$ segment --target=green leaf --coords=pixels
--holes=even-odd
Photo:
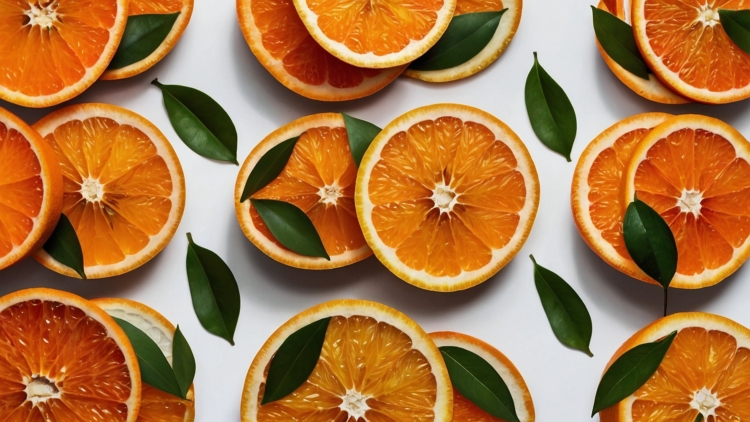
[[[269,150],[261,157],[249,175],[244,188],[240,202],[243,202],[259,190],[263,188],[281,174],[293,152],[295,146],[300,137],[298,136],[280,143]]]
[[[239,289],[235,278],[231,270],[227,265],[217,254],[194,243],[191,234],[187,233],[189,243],[186,262],[188,280],[194,309],[199,320],[206,330],[226,340],[234,346],[234,336],[240,312],[241,303]]]
[[[351,154],[358,168],[366,151],[374,139],[382,130],[382,129],[369,122],[352,117],[344,113],[341,113],[344,119],[350,147]]]
[[[186,398],[195,376],[196,370],[196,362],[192,351],[178,324],[173,339],[172,362],[173,371],[181,392],[181,397]]]
[[[634,38],[632,26],[623,21],[609,12],[591,6],[593,13],[593,23],[596,36],[598,41],[609,57],[629,72],[645,80],[649,80],[649,70],[637,46]]]
[[[151,82],[162,90],[164,104],[171,123],[178,135],[189,148],[198,154],[207,158],[238,164],[236,156],[237,146],[237,134],[236,129],[229,115],[216,101],[204,93],[193,88],[176,85],[163,85],[156,80]]]
[[[724,30],[732,41],[740,48],[747,53],[750,54],[750,10],[730,10],[718,9],[721,24]]]
[[[660,283],[663,287],[667,288],[671,282],[677,267],[678,254],[674,236],[668,225],[658,213],[645,203],[637,199],[628,205],[623,224],[623,234],[626,247],[633,261],[650,277]]]
[[[553,331],[559,341],[568,346],[582,351],[588,355],[593,356],[590,350],[590,343],[592,335],[592,320],[585,304],[571,286],[555,273],[537,264],[532,254],[531,259],[534,264],[534,275],[536,287],[546,314]]]
[[[171,14],[153,14],[137,15],[128,17],[127,24],[120,43],[116,52],[108,67],[111,70],[120,69],[143,60],[156,51],[168,36],[180,14],[180,12]]]
[[[308,216],[300,209],[294,205],[283,201],[251,199],[251,203],[275,238],[283,245],[294,252],[304,256],[325,258],[330,261],[330,258],[317,231]]]
[[[422,56],[410,64],[409,69],[420,71],[428,71],[448,69],[458,66],[469,61],[481,52],[492,39],[496,32],[502,16],[508,9],[504,9],[500,11],[494,11],[462,14],[453,18],[448,27],[436,44]]]
[[[265,392],[260,405],[263,405],[281,399],[292,393],[307,380],[312,373],[320,357],[328,326],[331,318],[329,317],[317,321],[299,329],[285,340],[274,355],[271,361],[266,381]]]
[[[570,157],[577,130],[576,116],[572,104],[563,90],[542,67],[537,60],[537,53],[534,52],[534,64],[528,76],[525,87],[525,97],[527,112],[533,129],[539,139],[549,148],[562,155],[570,162]]]
[[[699,413],[695,420],[695,422],[703,422],[704,418],[703,414]]]
[[[483,410],[493,416],[511,422],[519,422],[512,396],[505,382],[493,367],[481,357],[470,351],[455,346],[445,346],[439,348],[447,367],[453,387],[457,389],[459,393]]]
[[[43,249],[53,258],[62,264],[69,267],[75,271],[82,279],[86,279],[84,268],[84,260],[81,246],[75,230],[67,216],[62,213],[56,227],[53,233],[43,246]]]
[[[677,334],[676,330],[663,339],[655,342],[640,345],[626,352],[613,363],[603,376],[597,390],[592,416],[599,412],[616,404],[634,393],[649,380],[658,368]]]
[[[180,387],[173,370],[168,361],[159,347],[150,337],[138,328],[130,323],[117,317],[112,317],[124,331],[131,343],[136,354],[140,368],[142,382],[160,390],[175,396],[185,398],[181,393]]]

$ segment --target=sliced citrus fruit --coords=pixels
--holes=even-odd
[[[737,131],[726,123],[710,117],[695,115],[682,115],[670,119],[653,129],[636,147],[624,175],[624,207],[637,197],[659,212],[672,229],[678,248],[678,268],[671,286],[681,288],[701,288],[719,283],[738,268],[750,255],[750,143]]]
[[[4,109],[0,108],[0,226],[0,269],[10,266],[39,249],[55,229],[62,207],[63,187],[61,170],[54,152],[38,133],[19,118]]]
[[[235,205],[237,217],[244,233],[259,249],[278,262],[298,268],[311,269],[327,269],[340,267],[360,261],[370,256],[372,252],[365,241],[357,220],[353,197],[357,169],[350,151],[347,133],[342,115],[338,113],[325,113],[300,118],[272,132],[254,148],[241,167],[235,187]],[[303,256],[289,250],[276,240],[249,200],[239,202],[248,177],[259,161],[270,149],[287,140],[298,136],[298,140],[288,162],[280,175],[266,186],[251,196],[251,199],[272,199],[291,203],[303,210],[313,223],[331,259]]]
[[[141,376],[136,355],[126,335],[110,316],[93,304],[78,296],[56,290],[37,288],[16,292],[0,298],[0,408],[0,419],[9,422],[34,421],[75,422],[86,421],[117,422],[134,422],[137,418],[141,400]]]
[[[323,101],[343,101],[356,99],[373,94],[386,86],[399,76],[406,65],[385,69],[367,69],[354,66],[342,61],[326,51],[312,38],[299,17],[292,0],[237,0],[237,13],[240,25],[246,40],[252,51],[262,65],[282,84],[293,91],[308,98]]]
[[[127,22],[128,0],[100,0],[96,1],[68,0],[16,0],[3,2],[0,6],[0,58],[0,99],[28,107],[45,107],[58,104],[77,96],[95,82],[105,70],[118,47]]]
[[[622,175],[630,160],[631,155],[637,144],[656,126],[664,122],[673,116],[663,113],[643,113],[624,119],[604,131],[588,145],[579,158],[574,174],[571,192],[571,204],[575,223],[583,239],[595,253],[614,268],[632,277],[651,283],[657,283],[650,278],[632,261],[623,240],[622,225],[626,207],[622,204]]]
[[[363,158],[358,173],[355,196],[358,217],[367,241],[377,257],[397,276],[420,288],[438,291],[452,291],[469,288],[484,281],[496,273],[514,257],[527,238],[536,215],[539,201],[539,182],[535,166],[524,144],[509,127],[492,115],[472,107],[453,104],[437,104],[412,110],[391,122],[374,140]]]
[[[248,372],[242,397],[241,422],[305,421],[310,422],[380,421],[450,422],[452,413],[452,390],[446,367],[440,353],[432,340],[414,321],[398,311],[375,302],[356,300],[336,300],[313,307],[297,315],[283,325],[267,340],[254,359]],[[288,396],[276,401],[260,405],[271,360],[281,344],[292,334],[311,323],[331,317],[319,360],[309,379]]]
[[[106,80],[116,80],[131,77],[142,73],[149,69],[165,57],[175,46],[184,32],[190,20],[194,5],[194,0],[130,0],[128,13],[129,17],[136,16],[154,14],[164,15],[178,13],[179,14],[167,36],[157,48],[145,58],[139,61],[120,68],[109,68],[102,74],[101,79]],[[129,41],[123,38],[123,43]]]
[[[430,82],[447,82],[465,78],[477,73],[487,67],[500,57],[512,40],[517,30],[521,19],[523,0],[457,0],[454,16],[473,13],[499,11],[506,9],[493,36],[487,45],[475,56],[461,65],[451,68],[440,70],[421,70],[407,69],[403,75]]]
[[[531,395],[525,382],[519,371],[508,358],[495,348],[481,340],[464,334],[452,332],[435,332],[430,334],[437,347],[458,347],[469,351],[481,357],[493,367],[501,377],[511,393],[515,407],[516,413],[520,422],[535,422],[535,412]],[[453,422],[502,422],[502,420],[489,414],[463,396],[454,387],[453,392]]]
[[[731,320],[717,315],[696,312],[676,314],[657,320],[634,335],[616,352],[609,365],[627,351],[641,344],[657,341],[675,331],[678,333],[656,373],[632,395],[616,405],[599,413],[602,422],[649,422],[690,421],[725,422],[750,420],[750,330]]]
[[[741,50],[727,35],[720,22],[718,9],[732,10],[747,9],[747,2],[740,0],[709,1],[705,0],[688,1],[680,0],[632,0],[632,17],[635,39],[642,54],[649,66],[666,85],[679,94],[695,101],[718,104],[737,101],[750,97],[750,55]]]
[[[633,74],[621,66],[608,55],[597,41],[597,47],[606,64],[619,80],[638,95],[649,100],[659,103],[666,104],[684,104],[691,101],[677,94],[668,88],[653,74],[649,72],[649,79],[647,80]],[[626,21],[624,0],[610,0],[606,2],[602,0],[599,4],[598,8],[614,14],[623,21]]]
[[[181,219],[185,201],[185,184],[182,169],[172,146],[156,126],[134,112],[109,104],[80,104],[61,109],[45,117],[33,126],[54,149],[62,169],[64,184],[63,212],[70,220],[77,233],[84,254],[84,267],[87,278],[101,278],[123,274],[144,264],[164,248],[174,234]],[[34,257],[42,264],[59,273],[72,277],[78,277],[75,271],[61,264],[41,249]]]
[[[142,303],[126,299],[104,298],[91,301],[111,316],[119,318],[132,324],[148,335],[159,347],[169,362],[172,363],[172,352],[175,329],[174,325],[158,312]],[[161,391],[147,384],[143,384],[140,409],[137,422],[191,422],[195,420],[194,399],[194,388],[192,385],[188,392],[186,400]]]
[[[312,36],[324,49],[345,62],[355,66],[369,68],[387,68],[407,64],[422,55],[437,42],[446,29],[452,18],[456,5],[456,0],[418,0],[406,2],[382,2],[376,4],[361,0],[294,0],[294,4],[304,24]]]

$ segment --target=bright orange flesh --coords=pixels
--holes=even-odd
[[[283,421],[288,422],[351,422],[356,420],[339,407],[348,391],[354,391],[366,397],[366,403],[369,408],[364,415],[367,420],[373,422],[408,421],[418,422],[435,420],[434,408],[437,395],[437,384],[429,362],[421,352],[412,348],[412,339],[397,328],[369,317],[355,315],[350,317],[334,316],[330,322],[319,361],[309,379],[293,393],[281,400],[260,406],[257,416],[257,422]],[[259,391],[259,402],[263,395],[266,384],[262,384]]]
[[[141,407],[138,416],[137,422],[185,422],[185,416],[188,408],[191,404],[183,399],[161,391],[144,383],[142,394]]]
[[[184,6],[184,2],[181,0],[131,0],[129,4],[128,14],[131,16],[147,14],[167,14],[180,12]]]
[[[457,0],[456,7],[454,14],[456,16],[469,13],[474,13],[490,11],[500,11],[504,8],[502,0]]]
[[[467,399],[463,396],[454,388],[453,393],[453,401],[454,405],[453,410],[453,422],[503,422],[504,420],[495,417],[489,414],[478,407],[472,402]]]

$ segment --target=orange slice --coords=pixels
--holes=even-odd
[[[349,148],[348,138],[343,118],[340,113],[325,113],[300,118],[272,132],[254,148],[241,167],[235,187],[235,207],[238,220],[243,231],[250,241],[266,254],[277,261],[290,266],[306,269],[327,269],[345,266],[369,257],[372,253],[365,241],[357,220],[353,197],[357,169]],[[251,199],[272,199],[292,203],[304,211],[315,227],[331,260],[303,256],[289,250],[275,239],[249,200],[240,202],[247,179],[259,160],[272,148],[281,143],[299,135],[299,139],[286,166],[280,175],[265,187],[252,195]]]
[[[146,263],[165,247],[174,234],[181,219],[185,201],[185,189],[184,176],[178,159],[169,142],[157,127],[139,115],[123,108],[106,104],[81,104],[63,108],[45,117],[34,126],[55,151],[62,169],[65,189],[63,212],[70,220],[77,233],[82,247],[87,278],[101,278],[123,274]],[[68,277],[79,277],[73,270],[61,264],[41,249],[34,257],[45,266]]]
[[[671,286],[681,288],[701,288],[718,283],[736,270],[750,255],[750,143],[737,131],[725,123],[713,118],[695,115],[682,115],[668,120],[655,128],[637,145],[624,175],[624,206],[637,197],[659,212],[672,229],[678,248],[678,268]]]
[[[427,71],[407,69],[403,75],[430,82],[447,82],[465,78],[479,72],[491,64],[500,57],[512,40],[520,23],[522,11],[523,0],[457,0],[454,16],[470,13],[500,11],[507,8],[502,16],[496,32],[485,48],[470,60],[458,66],[448,69]]]
[[[431,339],[417,324],[402,313],[378,303],[359,300],[338,300],[321,304],[299,314],[284,324],[267,340],[254,359],[248,372],[242,397],[241,422],[275,422],[302,421],[311,422],[378,421],[450,422],[452,413],[452,390],[447,370],[440,353]],[[270,361],[286,338],[305,326],[331,316],[319,361],[308,380],[285,398],[260,406]]]
[[[622,227],[626,206],[622,202],[622,175],[630,160],[631,155],[637,144],[656,126],[664,122],[673,116],[663,113],[645,113],[632,116],[621,121],[607,129],[594,139],[581,154],[575,170],[571,191],[571,204],[575,223],[582,237],[592,250],[611,266],[629,276],[651,283],[657,283],[650,278],[632,261],[623,240]]]
[[[167,36],[158,48],[147,57],[133,64],[117,69],[108,69],[102,74],[101,79],[106,80],[116,80],[131,77],[142,73],[149,69],[161,60],[172,50],[179,40],[184,32],[190,20],[193,10],[194,4],[194,0],[130,0],[128,14],[130,16],[134,16],[150,14],[169,14],[180,13]]]
[[[438,348],[448,346],[459,347],[474,353],[481,357],[493,367],[501,377],[510,390],[520,422],[535,422],[535,412],[531,395],[525,382],[519,371],[508,358],[495,348],[481,340],[464,334],[452,332],[436,332],[429,334]],[[463,396],[454,387],[453,392],[453,422],[502,422],[502,420],[491,415],[481,409]]]
[[[492,115],[472,107],[453,104],[437,104],[412,110],[391,122],[375,139],[365,154],[359,169],[355,193],[357,212],[366,240],[380,261],[399,277],[420,288],[438,291],[453,291],[469,288],[484,281],[496,273],[514,257],[526,240],[533,224],[539,203],[539,182],[534,164],[524,144],[509,127]]]
[[[638,391],[615,406],[600,412],[601,422],[642,422],[697,421],[701,414],[704,421],[715,422],[746,421],[750,418],[750,330],[731,320],[717,315],[696,312],[676,314],[660,319],[641,330],[628,340],[616,353],[609,366],[626,351],[638,345],[659,340],[674,331],[678,333],[658,370]]]
[[[0,69],[0,99],[28,107],[46,107],[62,103],[78,95],[95,82],[106,69],[118,46],[127,22],[128,0],[98,0],[94,2],[85,0],[13,0],[0,3]]]
[[[0,225],[0,270],[14,264],[39,249],[55,229],[62,207],[63,184],[61,170],[53,151],[37,132],[20,119],[4,109],[0,108]]]
[[[292,0],[237,0],[237,15],[245,38],[252,51],[262,65],[282,84],[293,91],[308,98],[323,101],[345,101],[364,97],[379,91],[398,77],[404,69],[405,65],[381,70],[356,67],[340,60],[326,51],[312,38],[299,17]]]
[[[735,10],[749,8],[745,0],[725,0],[719,1],[697,0],[693,1],[675,0],[632,0],[632,17],[635,39],[647,64],[666,85],[679,94],[695,101],[715,104],[733,102],[750,97],[750,56],[739,48],[728,36],[721,26],[718,9]]]
[[[75,295],[55,290],[38,288],[20,291],[0,298],[0,373],[0,419],[7,422],[44,421],[67,422],[93,421],[110,422],[133,422],[137,420],[141,399],[141,376],[136,355],[127,337],[113,319],[95,305]]]
[[[310,34],[322,47],[341,60],[355,66],[369,68],[387,68],[406,64],[421,56],[435,44],[446,29],[452,18],[456,5],[456,0],[417,0],[406,2],[391,1],[375,3],[365,0],[294,0],[294,4],[303,22]]]
[[[638,95],[649,100],[659,103],[666,104],[684,104],[691,101],[675,93],[664,85],[654,74],[649,73],[649,81],[635,75],[625,69],[617,63],[608,55],[597,41],[597,47],[606,64],[619,80]],[[624,4],[625,0],[609,0],[608,3],[602,0],[599,4],[598,8],[614,14],[622,20],[626,22],[625,9]]]
[[[107,298],[94,300],[91,302],[98,306],[111,316],[119,318],[132,324],[148,335],[159,347],[169,362],[172,363],[172,356],[173,340],[175,329],[174,325],[158,312],[142,303],[126,299]],[[143,383],[140,411],[139,409],[137,422],[191,422],[195,421],[194,396],[194,389],[192,385],[185,400],[162,391]]]

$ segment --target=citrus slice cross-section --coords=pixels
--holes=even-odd
[[[450,422],[452,413],[452,391],[448,374],[440,353],[431,339],[415,322],[396,310],[374,302],[355,300],[338,300],[321,304],[298,314],[279,328],[266,342],[256,356],[248,372],[242,397],[241,422],[306,422],[385,421]],[[291,394],[279,400],[261,405],[268,370],[272,358],[286,338],[309,324],[329,317],[331,318],[318,362],[309,378]]]
[[[696,312],[676,314],[657,320],[634,335],[615,353],[609,366],[625,352],[641,344],[657,341],[675,331],[678,333],[656,373],[632,395],[614,406],[600,412],[601,422],[644,422],[695,421],[725,422],[750,420],[750,360],[750,330],[731,320],[717,315]]]
[[[71,0],[13,0],[0,3],[0,68],[0,99],[28,107],[46,107],[58,104],[77,96],[95,82],[106,69],[118,46],[127,22],[128,0],[101,0],[93,1]]]
[[[61,170],[54,152],[37,132],[20,119],[4,109],[0,108],[0,269],[10,266],[39,249],[55,229],[62,207],[63,187]]]
[[[353,66],[335,57],[320,46],[309,33],[297,13],[292,0],[237,0],[237,15],[245,38],[252,51],[262,65],[282,84],[293,91],[308,98],[323,101],[347,101],[367,96],[376,92],[385,87],[401,74],[405,66],[383,69],[369,69]]]
[[[571,204],[575,223],[583,239],[593,251],[614,268],[630,276],[647,282],[654,283],[631,259],[623,240],[622,227],[626,207],[622,202],[622,175],[630,161],[631,155],[637,144],[656,126],[673,116],[663,113],[645,113],[626,118],[607,129],[591,142],[582,153],[575,170],[571,192]]]
[[[539,201],[539,183],[535,166],[524,144],[509,127],[492,115],[472,107],[453,104],[438,104],[413,110],[392,121],[375,139],[365,154],[359,169],[355,196],[358,215],[366,240],[378,258],[397,276],[420,288],[438,291],[453,291],[469,288],[486,280],[496,273],[514,257],[527,238],[536,215]]]
[[[84,254],[84,268],[87,278],[101,278],[123,274],[144,264],[164,248],[174,234],[182,216],[185,200],[184,176],[178,159],[169,142],[155,126],[142,117],[126,109],[106,104],[82,104],[63,108],[45,117],[33,126],[54,149],[62,169],[65,190],[63,212],[70,220],[77,233]],[[71,277],[78,277],[75,271],[63,265],[41,249],[34,257],[49,269]]]
[[[436,43],[447,28],[456,7],[456,0],[417,0],[406,2],[382,2],[374,3],[364,0],[294,0],[294,4],[303,22],[310,34],[324,49],[345,62],[355,66],[369,68],[387,68],[406,64],[421,56]]]
[[[624,207],[637,197],[656,210],[670,226],[677,242],[678,252],[677,273],[672,282],[672,287],[693,289],[717,284],[741,266],[750,255],[750,143],[737,131],[725,123],[713,118],[696,115],[681,115],[668,120],[655,128],[637,145],[624,175]]]
[[[354,204],[354,187],[357,169],[350,151],[347,133],[342,115],[337,112],[307,116],[294,121],[274,131],[256,146],[241,167],[235,187],[235,205],[237,217],[244,233],[259,249],[277,261],[294,267],[308,269],[327,269],[345,266],[369,257],[372,252],[365,241],[357,220]],[[280,175],[266,186],[251,196],[251,199],[269,199],[289,202],[304,211],[315,227],[331,260],[303,256],[289,250],[275,239],[249,200],[240,202],[247,179],[261,158],[272,148],[293,137],[299,137],[289,160]]]
[[[174,325],[158,312],[151,308],[141,303],[126,299],[105,298],[91,301],[111,316],[127,321],[148,335],[159,347],[169,362],[172,363],[172,352],[175,329]],[[137,422],[193,422],[195,418],[194,399],[194,389],[192,385],[188,392],[186,400],[161,391],[147,384],[143,384],[140,409]]]
[[[69,422],[91,421],[112,422],[136,422],[141,398],[140,372],[136,355],[125,334],[111,317],[96,306],[78,296],[50,289],[28,289],[0,297],[0,373],[0,420],[11,422],[42,421]]]

